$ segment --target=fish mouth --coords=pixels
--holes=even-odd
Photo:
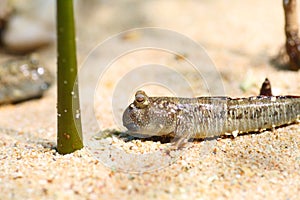
[[[123,125],[127,128],[129,132],[136,133],[137,133],[141,130],[140,129],[135,123],[131,122],[129,123],[123,123]]]
[[[133,123],[128,123],[123,125],[129,130],[125,133],[127,134],[134,137],[141,138],[148,138],[152,136],[151,134],[148,134],[144,132],[141,128],[134,123],[132,122]]]

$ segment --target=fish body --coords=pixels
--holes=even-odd
[[[181,98],[171,97],[148,97],[144,91],[137,91],[134,102],[130,104],[123,114],[123,125],[127,128],[130,133],[142,136],[152,136],[173,135],[177,138],[204,138],[231,134],[235,136],[241,133],[264,130],[295,122],[300,120],[300,96],[267,96],[263,95],[246,98],[214,97]]]

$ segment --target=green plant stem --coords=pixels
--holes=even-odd
[[[57,149],[59,153],[64,154],[71,153],[83,147],[82,136],[79,99],[77,79],[77,61],[76,54],[75,29],[73,11],[73,0],[57,0],[57,54],[58,52],[57,61],[57,90],[58,94],[57,99],[58,122],[57,129]]]

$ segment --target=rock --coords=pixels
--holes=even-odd
[[[19,53],[23,53],[34,50],[42,46],[44,46],[54,42],[55,36],[55,18],[54,11],[55,13],[54,4],[55,2],[51,0],[36,0],[34,1],[30,0],[25,3],[21,1],[16,1],[13,6],[16,11],[13,16],[11,16],[7,23],[5,30],[3,31],[2,40],[5,48],[11,51]]]
[[[1,32],[4,28],[7,21],[11,13],[12,9],[12,7],[8,4],[8,0],[1,0],[0,3],[0,34]]]
[[[15,16],[10,20],[6,30],[5,30],[3,34],[3,43],[8,50],[15,52],[26,52],[31,51],[39,47],[49,44],[54,41],[54,34],[53,30],[49,30],[40,22],[34,23],[31,19]]]

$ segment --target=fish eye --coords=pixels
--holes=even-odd
[[[134,105],[138,108],[144,108],[149,105],[149,101],[148,97],[144,91],[140,90],[136,92],[135,97]]]
[[[135,100],[140,103],[146,100],[145,99],[145,98],[143,94],[138,94],[135,96]]]

